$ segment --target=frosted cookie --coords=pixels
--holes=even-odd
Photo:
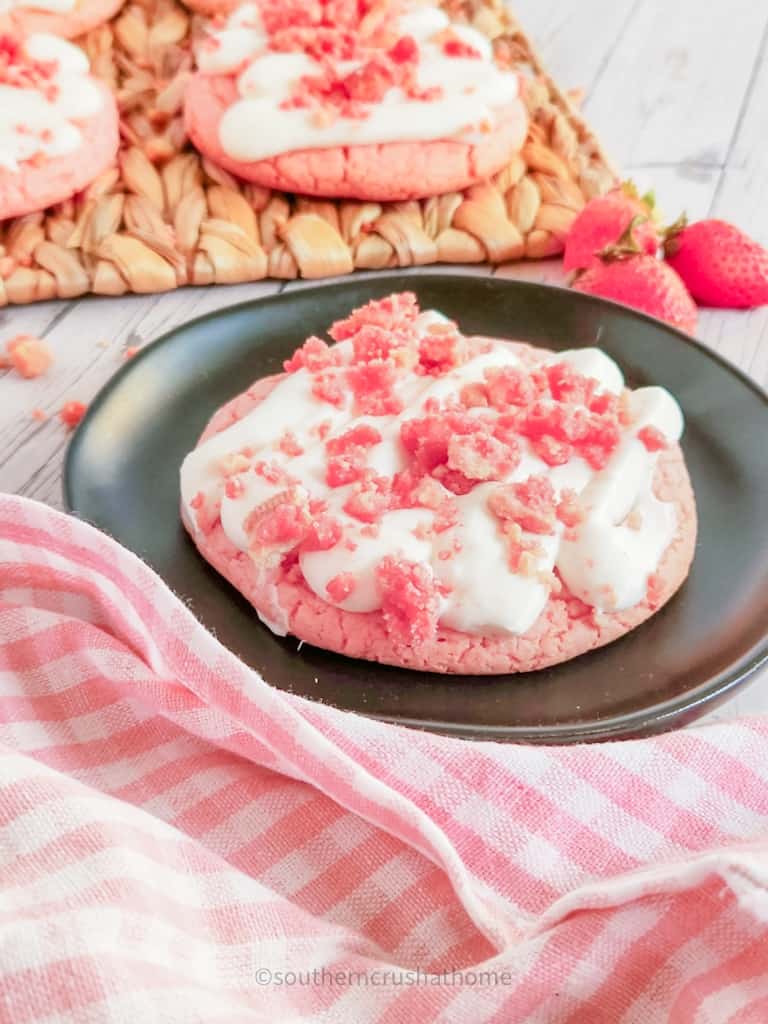
[[[43,209],[68,198],[85,187],[113,162],[118,148],[118,114],[114,98],[105,86],[89,74],[88,59],[79,48],[53,35],[34,34],[27,37],[0,36],[0,220]]]
[[[36,0],[32,3],[25,0],[0,0],[0,30],[24,34],[49,33],[68,39],[80,36],[112,18],[122,7],[124,0]]]
[[[617,364],[597,348],[555,353],[512,342],[463,336],[456,325],[435,312],[420,313],[414,296],[407,293],[371,303],[330,328],[334,346],[312,337],[285,363],[285,374],[261,380],[218,412],[181,468],[182,517],[201,554],[244,595],[270,629],[346,655],[414,668],[448,673],[495,674],[544,668],[606,643],[636,627],[669,600],[688,574],[696,539],[696,506],[678,442],[684,422],[675,398],[659,386],[627,391]]]
[[[527,131],[527,118],[517,75],[495,65],[490,42],[472,27],[452,25],[441,9],[412,2],[294,5],[271,0],[242,5],[218,26],[211,26],[196,50],[198,69],[185,94],[185,122],[192,141],[203,154],[237,176],[263,186],[311,195],[376,200],[405,200],[463,189],[498,172],[523,145]]]

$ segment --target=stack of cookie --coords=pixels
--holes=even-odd
[[[194,52],[196,70],[184,97],[187,133],[202,155],[237,177],[262,186],[314,196],[381,201],[413,199],[462,190],[499,172],[523,146],[528,128],[519,75],[496,65],[489,40],[473,27],[452,24],[441,8],[414,0],[318,0],[312,4],[288,0],[262,0],[215,12],[209,0],[194,0],[199,13],[213,16],[202,22]],[[90,75],[84,52],[67,41],[113,17],[121,0],[10,0],[10,9],[0,16],[0,220],[42,209],[71,197],[102,173],[115,158],[118,146],[118,113],[114,96]]]

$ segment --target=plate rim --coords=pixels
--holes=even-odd
[[[361,714],[381,722],[479,741],[490,740],[513,742],[563,744],[623,738],[658,732],[671,727],[687,715],[695,719],[703,706],[716,707],[749,681],[768,661],[768,626],[762,638],[736,662],[693,690],[641,709],[584,723],[540,726],[482,726],[439,723],[431,720],[337,708],[348,713]],[[406,290],[420,282],[450,283],[470,280],[502,290],[559,293],[580,304],[596,309],[607,308],[661,329],[740,381],[762,402],[768,414],[768,390],[720,353],[665,321],[620,303],[579,292],[564,286],[501,277],[431,271],[425,272],[392,271],[357,274],[350,278],[301,287],[301,293],[310,297],[316,293],[343,292],[355,284],[366,282],[397,282],[397,290]],[[282,290],[273,294],[244,300],[189,319],[154,338],[111,376],[100,388],[71,437],[66,450],[62,470],[62,491],[65,510],[78,518],[91,522],[77,507],[77,461],[93,420],[125,378],[160,346],[171,343],[179,332],[253,309],[285,304],[294,292]],[[169,586],[158,571],[149,566]]]

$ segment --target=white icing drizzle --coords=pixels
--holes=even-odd
[[[423,509],[406,509],[389,512],[383,516],[376,537],[366,537],[361,531],[363,524],[351,522],[344,535],[358,545],[353,552],[341,546],[330,559],[323,557],[329,552],[311,552],[300,555],[302,572],[309,586],[317,593],[327,595],[326,584],[335,576],[343,572],[351,572],[356,580],[356,587],[350,596],[338,606],[353,612],[368,612],[378,610],[381,602],[375,579],[375,569],[382,558],[396,551],[403,559],[430,564],[432,552],[432,541],[417,538],[413,531],[421,524],[430,525],[433,513]]]
[[[426,398],[456,395],[465,384],[482,381],[485,368],[518,365],[519,359],[509,344],[499,340],[486,352],[439,378],[407,375],[394,386],[406,406],[398,416],[360,417],[353,415],[350,396],[342,409],[320,401],[311,394],[311,376],[304,368],[284,378],[265,399],[247,415],[188,454],[181,468],[181,490],[186,518],[195,530],[195,513],[190,503],[198,493],[221,499],[222,530],[238,549],[249,548],[243,522],[253,509],[283,489],[250,471],[239,476],[246,488],[237,499],[224,495],[219,459],[248,445],[262,458],[284,467],[313,498],[322,498],[344,529],[343,541],[330,550],[300,553],[299,563],[308,587],[331,604],[325,585],[338,574],[353,573],[356,588],[339,606],[351,612],[375,611],[382,604],[373,570],[386,554],[421,563],[451,591],[441,601],[440,624],[473,634],[523,634],[531,628],[547,602],[550,590],[542,575],[556,569],[571,591],[583,601],[604,612],[628,608],[644,599],[648,582],[677,531],[676,506],[656,498],[651,487],[659,454],[649,452],[636,435],[646,425],[660,430],[670,442],[677,442],[683,430],[683,416],[674,398],[661,387],[645,387],[629,394],[631,421],[606,466],[598,472],[576,455],[562,466],[549,467],[529,450],[504,482],[523,481],[534,475],[548,477],[557,494],[567,488],[579,494],[587,516],[572,535],[559,524],[554,535],[522,535],[539,545],[534,576],[509,570],[505,541],[487,498],[499,482],[477,484],[468,494],[456,497],[458,525],[435,535],[417,527],[430,527],[435,513],[421,508],[386,512],[380,517],[376,536],[342,510],[353,486],[329,488],[325,482],[326,452],[316,430],[325,420],[331,424],[326,440],[365,422],[376,426],[383,440],[370,450],[368,464],[387,476],[403,468],[407,461],[399,437],[401,423],[421,414]],[[542,352],[542,362],[565,362],[599,382],[600,390],[619,394],[625,385],[619,368],[602,350],[587,348],[553,354]],[[305,452],[292,458],[279,452],[278,441],[289,429]],[[442,317],[431,310],[420,317],[420,331]],[[352,344],[343,341],[335,347],[348,363]],[[441,552],[457,544],[462,546],[451,558],[441,558]]]
[[[30,35],[24,42],[24,49],[30,59],[53,63],[56,70],[48,83],[52,89],[20,88],[0,83],[0,166],[16,172],[23,162],[37,156],[54,157],[76,152],[82,142],[82,134],[76,122],[97,112],[103,106],[101,93],[90,76],[87,57],[79,48],[55,36],[43,33]]]
[[[400,88],[391,88],[380,103],[368,105],[368,117],[356,119],[338,116],[325,125],[308,109],[280,109],[300,77],[320,73],[320,65],[304,53],[270,52],[257,5],[246,4],[234,11],[222,29],[211,29],[196,53],[199,70],[208,75],[235,74],[248,62],[236,80],[240,97],[222,116],[219,131],[220,142],[227,155],[246,163],[301,149],[408,141],[426,141],[456,137],[475,139],[481,125],[492,131],[500,112],[519,96],[517,75],[496,66],[488,39],[472,27],[451,24],[440,8],[409,3],[397,23],[402,35],[411,35],[419,45],[418,85],[423,88],[441,87],[442,97],[428,101],[410,99]],[[480,52],[480,57],[448,57],[433,37],[450,26],[454,34]],[[355,64],[351,62],[343,70],[354,70]]]

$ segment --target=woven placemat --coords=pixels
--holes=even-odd
[[[442,263],[499,262],[559,254],[572,220],[588,198],[608,189],[616,176],[591,131],[542,66],[527,37],[500,0],[445,0],[443,5],[454,19],[468,21],[493,39],[497,60],[526,74],[531,127],[524,150],[489,183],[423,201],[384,203],[314,200],[244,184],[200,156],[187,142],[181,116],[183,93],[192,68],[190,41],[199,28],[194,17],[174,0],[131,0],[113,21],[82,38],[94,71],[115,90],[121,113],[122,144],[117,167],[103,174],[80,196],[42,213],[28,215],[0,225],[0,305],[92,294],[156,293],[187,285],[242,283],[267,278],[319,278],[364,270]]]

